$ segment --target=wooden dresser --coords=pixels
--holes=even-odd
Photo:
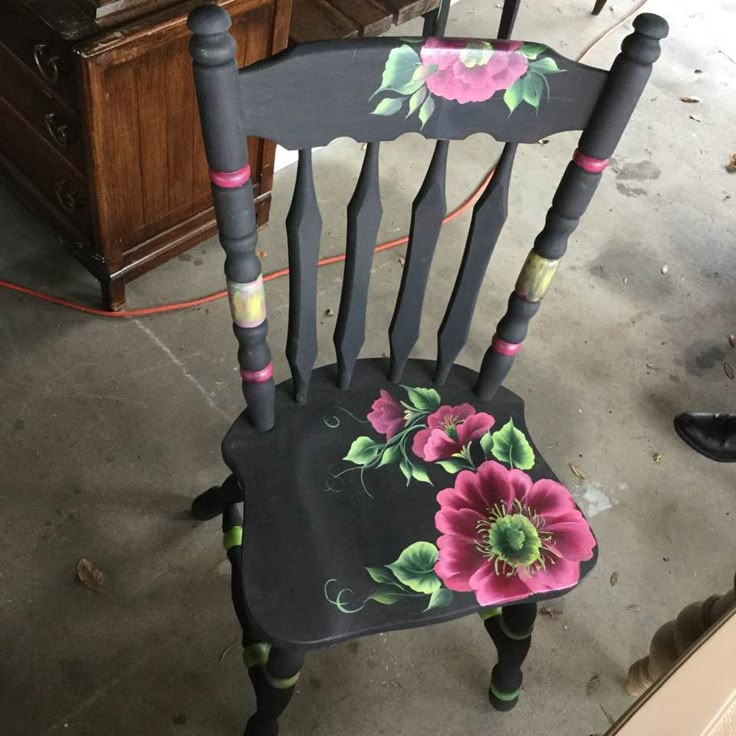
[[[0,173],[35,212],[48,221],[74,255],[100,280],[105,308],[118,309],[125,303],[125,283],[214,233],[216,229],[195,101],[188,43],[187,14],[200,0],[0,0]],[[291,0],[217,0],[231,13],[241,66],[260,60],[287,46]],[[274,148],[272,143],[252,139],[249,150],[260,225],[268,220],[273,171]]]

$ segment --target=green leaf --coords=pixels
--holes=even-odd
[[[372,600],[385,605],[391,605],[397,602],[403,598],[405,594],[394,586],[384,585],[380,585],[368,598],[368,600]]]
[[[447,473],[454,474],[461,470],[469,468],[464,461],[452,458],[449,459],[436,461]]]
[[[388,98],[381,100],[371,114],[383,116],[390,116],[399,112],[403,106],[405,98],[401,97],[402,98]]]
[[[430,600],[424,611],[425,612],[438,608],[446,607],[450,605],[453,599],[453,593],[446,588],[440,587],[432,593]]]
[[[424,482],[433,485],[423,465],[412,464],[412,478],[413,478],[421,482]]]
[[[411,404],[417,409],[424,411],[433,411],[439,407],[441,400],[439,393],[434,388],[426,388],[404,387],[407,392]]]
[[[435,108],[435,104],[433,99],[431,95],[428,95],[419,111],[419,118],[421,122],[421,128],[423,128],[426,124],[434,112]]]
[[[386,446],[380,461],[376,467],[380,467],[400,462],[402,456],[400,448],[398,444],[390,445],[390,444]]]
[[[434,572],[434,566],[438,559],[439,554],[436,546],[430,542],[420,541],[412,544],[403,551],[395,562],[387,565],[399,581],[415,592],[429,594],[433,593],[441,587],[442,583]]]
[[[369,464],[377,458],[384,445],[375,442],[370,438],[366,436],[362,436],[354,440],[347,455],[342,459],[360,466],[364,466]]]
[[[555,60],[549,57],[546,57],[532,62],[529,65],[529,69],[535,72],[543,75],[548,74],[564,72],[566,70],[559,69]]]
[[[413,81],[423,81],[434,74],[438,70],[438,66],[434,64],[426,65],[422,65],[416,69],[412,77]]]
[[[503,99],[507,106],[511,114],[521,102],[523,98],[524,90],[524,83],[523,78],[521,78],[505,91]]]
[[[523,100],[533,107],[538,109],[541,99],[544,89],[544,82],[542,77],[536,74],[527,74],[524,79],[524,93]]]
[[[535,43],[525,43],[517,50],[528,59],[536,59],[540,54],[545,52],[547,49],[546,45]]]
[[[409,111],[407,117],[416,112],[422,104],[427,95],[427,89],[423,84],[411,97],[409,101]]]
[[[407,481],[406,485],[408,486],[411,480],[412,476],[412,465],[408,458],[403,457],[400,463],[400,469]]]
[[[534,452],[524,434],[514,426],[512,419],[500,429],[492,435],[493,446],[491,451],[494,457],[501,462],[508,464],[512,468],[518,468],[522,470],[529,470],[534,466],[535,460]]]
[[[391,572],[385,567],[365,567],[366,570],[370,576],[375,582],[397,586],[399,585],[396,581]]]
[[[387,59],[384,69],[381,86],[374,92],[374,96],[383,91],[394,91],[401,92],[403,87],[412,82],[413,75],[421,65],[421,59],[418,53],[409,45],[403,45],[391,50]]]
[[[480,445],[486,459],[490,459],[493,443],[490,431],[489,431],[480,438]]]

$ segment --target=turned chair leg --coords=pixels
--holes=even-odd
[[[278,736],[278,719],[290,701],[304,661],[304,653],[300,651],[279,649],[260,639],[259,633],[248,616],[242,572],[242,555],[243,533],[242,518],[237,506],[237,501],[230,501],[221,509],[224,544],[231,566],[231,591],[234,608],[243,633],[243,658],[256,694],[257,709],[247,722],[244,736]]]
[[[262,659],[250,665],[249,674],[256,694],[257,710],[249,719],[245,731],[245,736],[277,736],[279,730],[278,719],[286,708],[292,698],[304,659],[304,652],[271,648],[264,663]],[[261,644],[255,644],[261,648],[258,658],[265,656],[265,647]],[[246,652],[255,645],[246,648]],[[245,655],[247,664],[249,658]]]
[[[226,505],[243,501],[243,494],[234,476],[230,475],[221,485],[212,487],[195,498],[191,506],[191,514],[196,520],[207,521],[221,515]]]
[[[522,603],[501,608],[491,609],[483,613],[484,625],[496,647],[498,655],[498,662],[492,671],[489,693],[489,700],[495,709],[501,711],[509,711],[514,708],[518,701],[523,677],[521,667],[530,649],[532,632],[537,612],[537,603]]]
[[[630,668],[626,679],[625,686],[630,695],[639,696],[670,670],[682,653],[698,640],[723,616],[736,605],[736,578],[733,589],[722,595],[714,595],[704,601],[692,603],[684,608],[675,620],[668,622],[658,629],[652,638],[648,655],[634,663]]]

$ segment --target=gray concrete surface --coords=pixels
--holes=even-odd
[[[281,730],[285,734],[581,734],[601,731],[630,704],[621,684],[629,663],[643,653],[654,630],[689,601],[726,589],[734,573],[735,468],[707,462],[682,445],[671,428],[672,415],[684,409],[736,409],[735,384],[724,375],[724,362],[736,363],[727,335],[736,332],[735,176],[724,169],[736,146],[734,135],[736,56],[731,32],[736,14],[734,2],[675,3],[653,0],[649,7],[668,15],[673,31],[643,101],[535,323],[508,385],[527,397],[528,417],[538,446],[590,511],[602,554],[595,574],[538,624],[521,702],[511,715],[492,712],[484,695],[493,659],[485,632],[473,618],[429,629],[374,637],[312,654]],[[254,701],[236,647],[220,657],[237,638],[217,523],[195,524],[185,513],[192,496],[224,476],[218,442],[242,405],[226,303],[168,316],[116,322],[91,318],[0,290],[0,732],[4,736],[206,736],[239,734]],[[493,263],[463,362],[474,364],[480,356],[574,144],[574,136],[562,136],[520,154],[511,195],[511,216]],[[55,245],[54,238],[4,188],[0,193],[0,273],[2,277],[90,303],[97,299],[96,283]],[[571,56],[633,6],[629,0],[613,0],[598,20],[588,14],[592,0],[557,1],[521,10],[516,37],[545,40]],[[202,295],[221,288],[221,251],[212,240],[130,285],[130,307]],[[407,230],[409,206],[431,151],[427,142],[414,137],[383,147],[384,205],[383,237],[392,237]],[[343,250],[344,208],[362,153],[356,143],[342,140],[316,157],[317,184],[325,221],[324,254]],[[419,353],[430,355],[469,219],[464,216],[446,227],[439,245]],[[380,355],[386,348],[385,330],[400,275],[399,250],[376,257],[367,352]],[[477,137],[451,147],[449,200],[457,204],[472,189],[499,150],[496,143]],[[282,221],[294,175],[289,169],[277,177],[273,222],[261,238],[267,272],[285,263]],[[461,0],[453,9],[452,35],[492,34],[499,12],[495,3]],[[267,286],[277,376],[283,379],[287,282]],[[98,595],[74,583],[74,566],[82,555],[94,559],[106,573],[105,592]],[[338,306],[340,267],[321,271],[320,312]],[[625,28],[599,47],[589,61],[605,65],[613,57]],[[321,361],[329,361],[334,318],[322,318]],[[576,463],[587,476],[579,482],[567,466]],[[596,674],[601,685],[589,695],[585,684]],[[683,104],[680,95],[698,96],[700,104]]]

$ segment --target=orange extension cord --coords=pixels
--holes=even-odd
[[[112,312],[94,308],[53,296],[0,279],[0,287],[47,302],[88,314],[105,318],[134,318],[183,310],[203,305],[227,297],[227,290],[222,290],[196,299],[140,309]],[[589,44],[576,60],[580,62],[599,44],[638,13],[647,4],[648,0],[642,0],[633,10]],[[476,190],[457,208],[444,218],[443,225],[460,216],[478,199],[492,178],[496,167],[490,170]],[[400,246],[408,242],[408,235],[380,244],[373,251],[377,253]],[[337,255],[323,258],[318,261],[318,268],[343,261],[346,257],[345,252]],[[289,275],[289,269],[285,268],[264,275],[263,281],[267,282]]]

